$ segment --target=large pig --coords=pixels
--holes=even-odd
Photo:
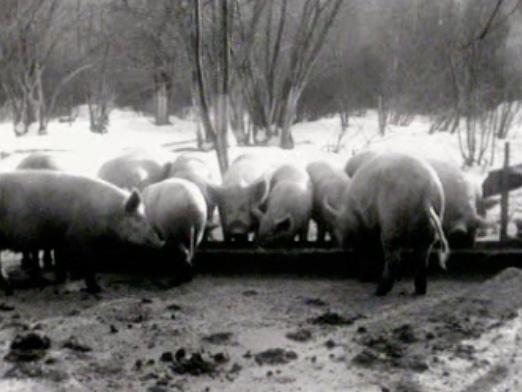
[[[464,173],[456,164],[431,158],[426,160],[435,171],[441,182],[445,197],[445,212],[443,218],[443,228],[450,247],[454,248],[473,247],[477,231],[479,227],[484,227],[488,225],[484,219],[486,202],[476,190],[476,186],[468,179]],[[351,158],[345,166],[345,171],[353,176],[359,168],[363,166],[379,155],[376,151],[366,151]],[[476,210],[480,207],[480,213]]]
[[[228,170],[224,175],[222,185],[209,188],[212,193],[212,197],[217,203],[225,241],[229,241],[234,238],[245,241],[250,233],[254,233],[257,229],[259,222],[252,212],[263,204],[268,196],[271,166],[259,158],[254,156],[245,154],[238,157],[231,165]]]
[[[426,272],[429,253],[436,241],[441,243],[439,254],[439,261],[443,267],[449,251],[440,220],[444,212],[444,195],[440,181],[432,167],[426,162],[404,154],[384,153],[374,158],[359,169],[345,191],[344,202],[341,208],[335,208],[325,200],[325,208],[335,221],[334,233],[337,240],[343,247],[352,247],[359,251],[361,246],[373,246],[380,242],[384,255],[384,269],[376,293],[378,295],[385,295],[392,289],[403,250],[412,249],[415,266],[415,293],[425,295],[427,286]]]
[[[64,171],[65,167],[54,154],[46,152],[34,152],[25,157],[17,166],[17,170],[45,170]],[[22,264],[22,268],[30,270],[34,272],[38,270],[39,266],[39,250],[36,249],[30,252],[23,252]],[[43,260],[44,268],[49,270],[52,266],[52,249],[44,249]]]
[[[120,243],[128,242],[146,246],[161,247],[163,243],[146,219],[140,194],[136,191],[130,193],[103,181],[86,177],[48,171],[21,170],[0,174],[0,249],[11,249],[17,251],[31,249],[52,248],[57,250],[56,263],[61,264],[69,257],[79,258],[84,269],[87,288],[92,293],[100,290],[88,259],[98,250]],[[1,276],[0,283],[7,291],[9,289],[7,281]],[[64,279],[64,269],[59,264],[59,281]]]
[[[216,201],[212,199],[209,187],[216,185],[211,171],[204,161],[194,156],[186,155],[184,154],[177,157],[170,167],[168,178],[181,178],[189,181],[195,184],[201,192],[205,200],[207,207],[207,228],[209,231],[213,229],[212,220],[216,206]]]
[[[311,180],[306,170],[290,165],[283,165],[274,172],[271,178],[270,189],[264,212],[258,208],[254,209],[254,213],[258,216],[259,222],[259,229],[257,235],[257,239],[262,243],[270,244],[273,243],[284,243],[293,241],[297,234],[300,240],[306,240],[308,232],[309,223],[312,214],[313,200],[313,193]]]
[[[343,171],[336,169],[326,162],[322,161],[317,161],[309,164],[306,169],[311,179],[313,187],[313,207],[312,216],[317,225],[318,232],[317,236],[317,240],[321,242],[325,240],[326,233],[332,234],[331,230],[334,222],[328,220],[329,215],[325,212],[323,200],[326,196],[331,204],[335,207],[340,205],[344,191],[350,180],[348,176]]]
[[[143,195],[146,214],[155,230],[159,233],[160,237],[166,241],[164,249],[166,256],[181,260],[179,272],[183,281],[190,277],[192,261],[196,249],[203,237],[207,220],[207,208],[205,200],[199,188],[192,182],[178,178],[171,178],[149,186],[144,191]]]
[[[170,163],[159,156],[150,151],[142,150],[133,150],[116,157],[104,163],[100,168],[98,173],[98,177],[121,188],[130,190],[135,188],[141,191],[149,185],[163,180],[167,178],[170,168]]]

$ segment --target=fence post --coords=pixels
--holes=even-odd
[[[506,141],[504,151],[504,162],[501,179],[501,222],[500,237],[500,241],[504,241],[508,239],[507,232],[508,221],[509,205],[509,173],[510,151],[510,143]]]

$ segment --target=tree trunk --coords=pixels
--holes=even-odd
[[[159,126],[166,125],[170,124],[169,118],[168,103],[168,87],[166,81],[159,81],[156,83],[155,100],[155,123]]]

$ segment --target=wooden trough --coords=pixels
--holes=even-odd
[[[335,277],[353,276],[357,274],[357,268],[352,251],[334,248],[331,243],[317,243],[313,242],[297,243],[285,248],[261,248],[252,243],[226,243],[217,241],[203,244],[197,252],[194,264],[197,273],[223,275],[262,274],[288,274]],[[509,192],[522,184],[522,165],[509,167],[509,144],[506,142],[504,166],[502,170],[492,171],[484,183],[484,189],[488,196],[501,193],[501,228],[499,240],[479,241],[474,248],[453,250],[447,264],[447,274],[494,273],[508,267],[522,267],[522,240],[508,237],[507,230]],[[109,252],[98,259],[97,270],[111,270],[134,271],[138,273],[151,273],[166,274],[173,265],[167,260],[162,260],[158,253],[139,249],[128,251]],[[430,273],[442,272],[435,262],[430,262]]]

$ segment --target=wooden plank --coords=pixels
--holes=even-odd
[[[507,239],[508,213],[509,215],[509,189],[508,185],[509,179],[509,173],[510,151],[510,146],[509,142],[505,142],[504,160],[504,164],[502,174],[502,180],[501,203],[501,219],[500,236],[500,240],[503,241]]]

